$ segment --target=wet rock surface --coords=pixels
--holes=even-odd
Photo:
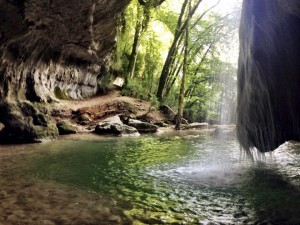
[[[291,140],[300,140],[300,100],[299,96],[300,75],[300,66],[299,62],[300,56],[300,36],[299,32],[300,26],[300,2],[279,0],[272,1],[268,0],[244,0],[241,20],[240,33],[240,50],[238,74],[238,92],[237,115],[237,132],[238,138],[242,146],[246,149],[254,147],[258,148],[262,152],[273,150],[286,141]]]

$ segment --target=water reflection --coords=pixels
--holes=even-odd
[[[0,177],[2,196],[0,222],[15,221],[23,221],[25,217],[40,222],[44,219],[51,222],[59,221],[64,224],[94,224],[217,224],[300,224],[299,175],[298,146],[294,143],[289,143],[283,146],[272,156],[267,156],[265,162],[253,164],[248,160],[242,158],[237,144],[232,138],[218,139],[199,133],[176,133],[166,136],[145,136],[138,138],[127,138],[102,140],[95,138],[77,137],[39,145],[22,146],[27,151],[16,150],[14,155],[0,154],[1,165],[4,165]],[[38,214],[32,208],[36,209],[32,203],[39,203]],[[59,209],[67,212],[57,216]],[[9,213],[16,218],[8,219]]]

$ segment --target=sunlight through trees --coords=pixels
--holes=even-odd
[[[152,101],[154,105],[167,104],[180,112],[182,107],[184,117],[191,121],[206,122],[213,121],[225,123],[234,123],[234,115],[236,88],[236,71],[238,44],[238,30],[241,4],[236,4],[234,8],[228,4],[226,8],[223,0],[210,1],[206,0],[184,0],[180,1],[168,0],[145,1],[141,0],[133,0],[125,12],[120,16],[118,29],[117,42],[113,56],[112,69],[115,75],[125,78],[126,87],[122,90],[124,94]]]

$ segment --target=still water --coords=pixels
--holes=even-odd
[[[165,135],[124,138],[102,138],[95,136],[76,136],[41,144],[13,146],[2,146],[0,176],[0,224],[300,224],[300,146],[296,143],[286,143],[271,155],[257,156],[254,163],[245,157],[233,137],[217,138],[201,133],[188,133],[184,132]]]

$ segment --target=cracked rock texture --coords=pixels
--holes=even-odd
[[[101,68],[105,65],[115,41],[115,31],[117,15],[127,6],[128,0],[12,0],[0,0],[0,45],[1,49],[0,70],[0,78],[1,84],[0,93],[2,98],[19,98],[37,101],[49,101],[56,98],[54,89],[57,88],[71,98],[79,98],[91,96],[97,92],[97,76],[101,76]]]
[[[0,100],[1,110],[0,120],[10,131],[18,128],[3,117],[11,111],[4,109],[12,103],[15,107],[24,103],[17,104],[13,102],[22,102],[26,100],[33,102],[49,102],[62,98],[72,98],[77,99],[92,96],[97,92],[98,84],[97,80],[102,76],[110,56],[110,52],[115,43],[117,15],[124,10],[130,0],[0,0]],[[24,115],[28,118],[33,115]],[[15,111],[23,111],[20,109]]]

